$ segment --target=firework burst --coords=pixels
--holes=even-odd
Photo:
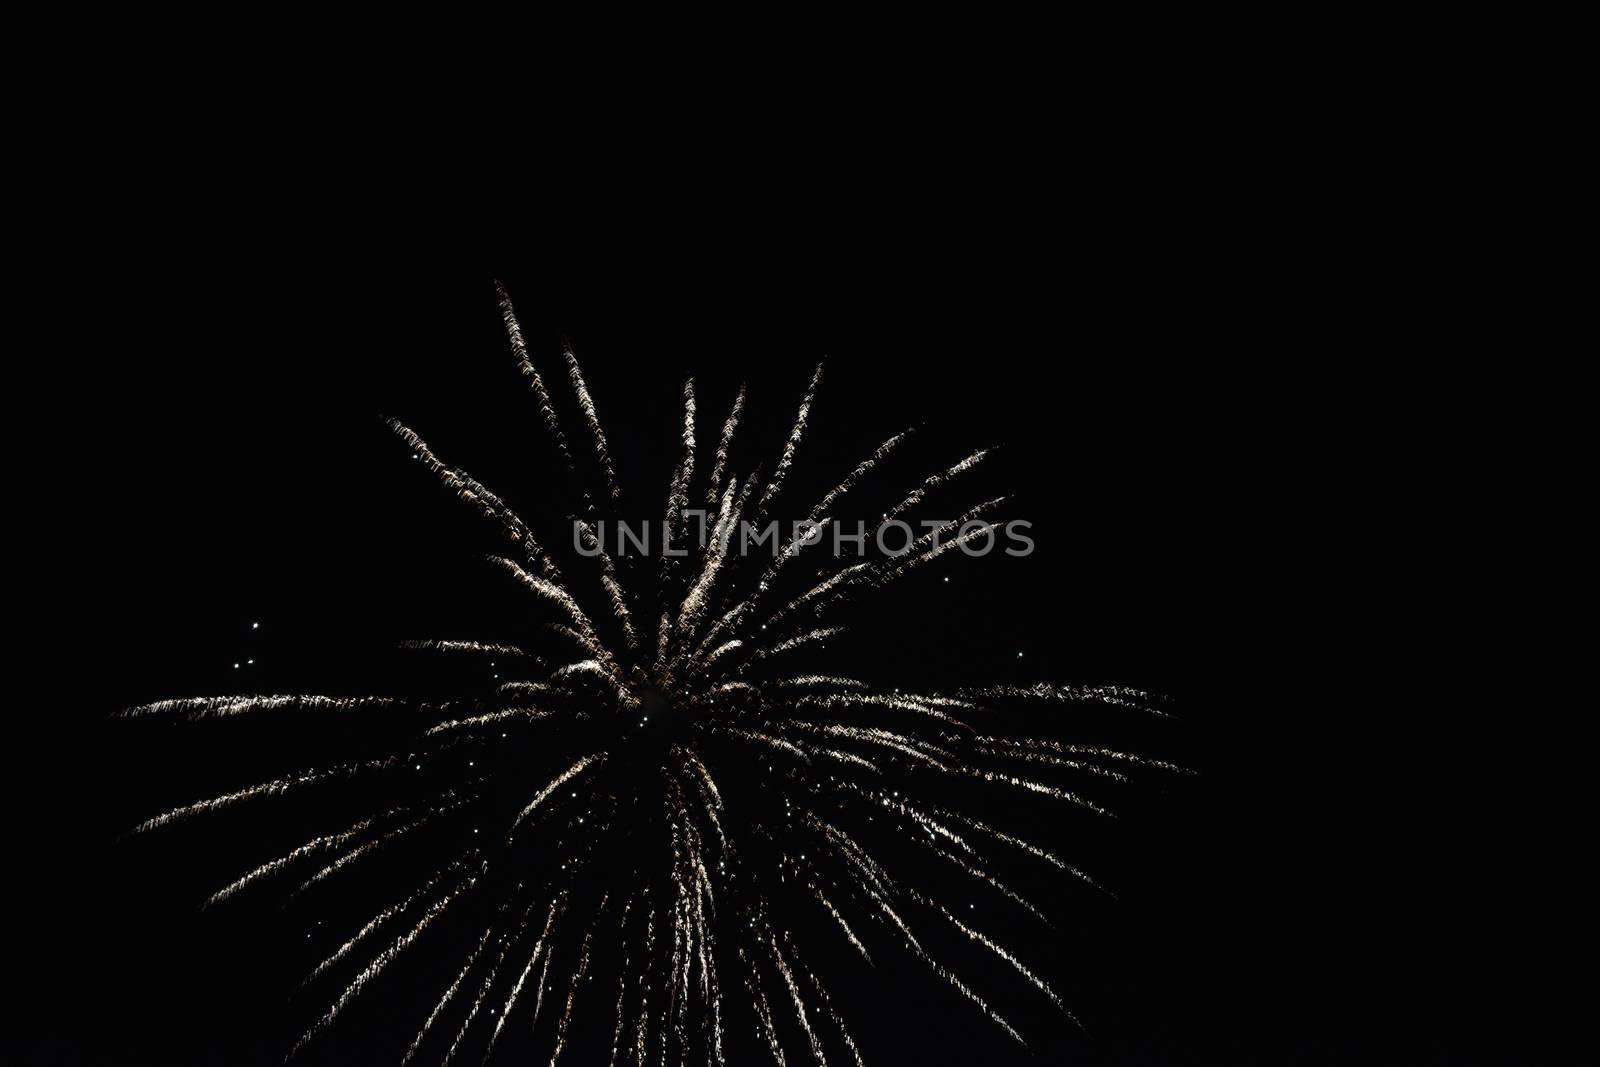
[[[213,719],[330,716],[371,725],[371,750],[156,814],[139,831],[286,794],[355,791],[371,805],[359,816],[231,879],[210,898],[217,905],[261,883],[280,882],[296,897],[353,877],[388,854],[411,854],[416,884],[392,885],[305,980],[324,1005],[291,1048],[290,1059],[340,1021],[352,1003],[429,939],[458,946],[454,965],[412,977],[435,988],[408,1041],[403,1062],[489,1062],[516,1031],[556,1061],[582,1043],[584,1062],[742,1064],[768,1054],[775,1062],[863,1063],[843,1005],[830,998],[829,975],[794,931],[802,926],[838,939],[830,958],[869,967],[884,954],[902,951],[1012,1041],[1028,1043],[997,1003],[958,974],[958,952],[987,954],[1070,1020],[1068,1004],[1020,950],[981,928],[982,913],[955,913],[936,887],[956,878],[1048,931],[1052,919],[999,875],[992,855],[1007,852],[1094,887],[1090,877],[1016,829],[993,825],[961,809],[984,790],[1013,792],[1103,818],[1110,814],[1091,788],[1143,769],[1178,769],[1125,751],[1034,736],[1025,724],[1055,704],[1097,704],[1160,715],[1155,699],[1137,690],[1041,684],[925,693],[831,673],[785,668],[836,635],[849,608],[969,540],[968,523],[989,518],[1004,498],[976,506],[912,542],[904,554],[826,565],[798,583],[791,565],[816,543],[798,535],[755,564],[730,549],[740,525],[766,522],[798,458],[823,374],[818,366],[769,476],[735,474],[732,453],[747,400],[742,386],[715,439],[711,462],[697,467],[696,393],[685,383],[680,452],[666,493],[665,531],[683,542],[688,508],[705,507],[707,535],[684,556],[614,557],[599,534],[623,498],[597,407],[569,346],[560,365],[584,425],[569,438],[503,288],[496,287],[511,347],[551,454],[576,486],[576,552],[561,561],[502,497],[442,458],[403,422],[389,423],[416,461],[504,536],[492,564],[524,591],[548,638],[538,646],[446,639],[406,642],[416,654],[483,658],[505,677],[492,694],[427,702],[391,696],[248,695],[159,701],[124,715]],[[807,527],[817,526],[908,438],[903,432],[887,439],[805,512]],[[985,460],[981,450],[924,479],[877,512],[887,524]],[[890,857],[912,849],[921,861],[900,870]]]

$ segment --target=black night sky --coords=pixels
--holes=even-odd
[[[209,727],[131,729],[108,720],[116,708],[165,697],[247,690],[369,692],[406,677],[392,646],[407,637],[492,636],[499,600],[479,522],[413,466],[379,416],[397,415],[525,512],[540,507],[539,473],[550,458],[504,342],[491,287],[498,271],[515,297],[535,357],[553,369],[564,331],[581,359],[629,492],[655,502],[664,491],[683,376],[697,378],[702,442],[713,434],[740,380],[750,385],[745,462],[776,453],[816,359],[829,362],[793,488],[813,496],[895,429],[925,423],[918,470],[986,443],[1003,446],[977,483],[1034,523],[1034,557],[949,560],[895,595],[838,654],[856,668],[931,684],[1035,680],[1126,684],[1169,695],[1178,719],[1104,729],[1199,772],[1189,780],[1150,776],[1120,793],[1118,826],[1084,833],[1077,859],[1119,894],[1110,902],[1043,878],[1029,890],[1060,919],[1057,935],[1027,947],[1090,1031],[1080,1035],[1040,1001],[1004,1000],[1037,1049],[1030,1060],[953,996],[901,965],[838,977],[833,993],[871,1063],[1141,1065],[1539,1062],[1528,989],[1512,991],[1532,932],[1508,917],[1521,849],[1512,812],[1480,785],[1497,697],[1452,677],[1428,542],[1407,532],[1411,509],[1457,472],[1394,405],[1423,375],[1365,329],[1360,283],[1299,285],[1271,241],[1243,250],[1226,226],[1175,210],[1088,231],[1059,219],[995,218],[996,231],[890,241],[894,254],[808,247],[804,256],[683,246],[629,262],[622,233],[592,234],[581,266],[531,234],[488,258],[398,246],[378,255],[265,225],[235,237],[187,233],[152,256],[123,247],[72,278],[73,304],[50,312],[60,374],[47,445],[13,469],[12,488],[49,515],[54,562],[12,664],[25,680],[10,700],[11,876],[7,955],[20,997],[0,1060],[44,1064],[277,1064],[310,1008],[289,994],[326,938],[309,912],[281,909],[270,891],[203,915],[199,901],[242,869],[265,815],[209,823],[204,833],[119,840],[141,818],[297,760],[288,744]],[[448,964],[421,958],[400,969],[417,994],[380,999],[303,1062],[388,1062]],[[594,269],[613,248],[626,280]]]

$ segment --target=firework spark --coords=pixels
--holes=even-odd
[[[427,877],[355,929],[312,971],[303,988],[327,990],[322,1010],[292,1045],[293,1058],[414,946],[462,920],[473,924],[415,1027],[403,1062],[502,1054],[514,1030],[548,1050],[551,1064],[594,1035],[586,1062],[609,1052],[610,1063],[748,1062],[752,1055],[864,1063],[823,968],[814,968],[789,930],[798,922],[835,939],[836,956],[863,965],[903,949],[1014,1041],[1025,1036],[962,978],[944,946],[961,946],[999,959],[1035,995],[1071,1019],[1065,1000],[1018,948],[982,928],[982,913],[956,912],[916,870],[898,871],[887,836],[914,842],[918,857],[1050,930],[1051,918],[1004,880],[979,845],[1029,855],[1098,890],[1098,884],[1043,845],[960,811],[961,796],[1005,792],[1106,817],[1105,793],[1137,773],[1181,771],[1172,764],[1097,745],[1071,744],[1008,727],[1043,705],[1099,705],[1162,716],[1156,697],[1124,687],[986,686],[945,694],[878,689],[871,680],[783,666],[826,648],[846,610],[977,536],[957,529],[1004,504],[992,499],[929,531],[901,555],[828,567],[780,591],[785,565],[815,541],[791,537],[768,563],[747,566],[729,547],[743,517],[768,518],[797,461],[822,377],[817,366],[769,479],[735,473],[732,447],[747,404],[743,385],[696,480],[696,393],[685,383],[680,453],[667,491],[667,534],[691,550],[644,575],[604,551],[596,527],[623,496],[597,407],[570,346],[562,344],[563,371],[592,454],[579,463],[503,286],[496,285],[499,309],[542,428],[579,498],[571,516],[582,550],[569,578],[523,516],[396,420],[389,424],[422,467],[505,536],[491,562],[522,589],[549,642],[538,651],[510,641],[408,640],[410,651],[490,658],[511,676],[489,695],[429,704],[397,696],[246,695],[168,700],[128,709],[126,717],[264,721],[283,716],[382,720],[372,751],[355,760],[304,769],[146,818],[138,832],[292,792],[361,788],[428,765],[435,775],[424,798],[321,829],[298,846],[228,880],[208,901],[215,905],[283,877],[290,892],[313,895],[391,851],[418,850]],[[907,438],[893,434],[802,513],[817,525]],[[990,456],[982,449],[909,487],[880,515],[879,530]],[[686,508],[704,501],[709,538],[684,542]],[[584,488],[580,466],[598,474],[599,488]]]

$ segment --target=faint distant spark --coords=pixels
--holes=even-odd
[[[140,831],[270,796],[343,788],[392,798],[353,824],[332,827],[235,878],[210,898],[217,904],[267,880],[291,876],[305,893],[367,869],[373,855],[412,852],[425,876],[418,886],[370,880],[381,906],[310,973],[328,999],[289,1054],[304,1048],[419,940],[453,941],[437,931],[459,915],[486,915],[410,1042],[404,1059],[490,1058],[512,1031],[551,1050],[552,1065],[573,1042],[599,1035],[584,1062],[748,1064],[757,1047],[783,1065],[788,1054],[861,1063],[862,1053],[791,928],[832,929],[840,950],[862,965],[901,949],[1018,1043],[1024,1036],[941,955],[960,942],[992,957],[1069,1018],[1063,999],[1026,957],[1031,945],[1007,947],[982,929],[968,898],[988,898],[1049,930],[1047,914],[993,872],[989,851],[1012,850],[1011,864],[1041,861],[1098,889],[1089,877],[1025,835],[962,813],[1005,791],[1101,817],[1110,811],[1089,793],[1138,769],[1180,769],[1136,754],[1035,736],[1038,717],[1048,704],[1099,704],[1162,715],[1149,694],[1117,686],[986,686],[944,695],[878,685],[837,672],[784,666],[826,648],[847,608],[975,539],[1000,497],[907,538],[904,552],[799,574],[790,564],[821,540],[807,532],[834,520],[836,505],[908,438],[893,434],[810,508],[780,550],[749,562],[728,548],[733,532],[768,516],[797,460],[822,375],[818,366],[769,478],[735,475],[732,452],[747,398],[741,386],[697,491],[695,388],[686,383],[681,447],[667,495],[666,532],[679,533],[692,502],[704,502],[707,535],[684,556],[620,559],[596,533],[623,498],[595,403],[569,345],[562,359],[592,453],[579,463],[503,288],[496,286],[511,347],[556,457],[578,489],[576,576],[569,578],[530,525],[497,494],[439,456],[407,425],[390,421],[414,459],[502,533],[505,554],[491,558],[546,620],[540,652],[516,641],[407,641],[408,649],[493,661],[493,693],[431,703],[390,696],[244,695],[158,701],[123,714],[211,719],[280,715],[348,715],[370,724],[375,751],[361,759],[308,768],[147,818]],[[922,480],[892,506],[874,509],[878,533],[987,456],[981,450]],[[959,903],[930,888],[929,866],[960,893]],[[922,869],[891,870],[907,851],[922,851]],[[951,616],[950,627],[986,626],[985,619]]]

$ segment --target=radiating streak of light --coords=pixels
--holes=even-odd
[[[487,1063],[508,1021],[524,987],[536,963],[541,967],[540,976],[536,984],[536,1000],[532,1021],[537,1022],[543,997],[546,973],[550,955],[545,950],[553,925],[564,911],[564,901],[559,897],[549,905],[544,925],[525,965],[502,1007],[497,1013],[498,1017],[483,1057],[483,1062]]]
[[[807,424],[809,413],[822,377],[823,364],[819,362],[798,411],[795,423],[772,476],[756,507],[756,514],[759,518],[765,515],[770,504],[778,495],[792,465]]]
[[[592,439],[599,468],[605,480],[607,492],[614,505],[620,502],[620,493],[605,436],[600,424],[596,407],[590,395],[571,346],[563,342],[563,353],[567,366],[568,376]]]
[[[546,800],[557,790],[586,769],[605,758],[605,753],[596,753],[580,758],[538,792],[526,807],[522,809],[514,821],[513,828],[520,825]]]
[[[731,448],[746,398],[746,387],[741,384],[734,402],[726,419],[719,437],[712,470],[709,478],[706,498],[706,508],[708,512],[715,508],[717,499],[722,487]]]

